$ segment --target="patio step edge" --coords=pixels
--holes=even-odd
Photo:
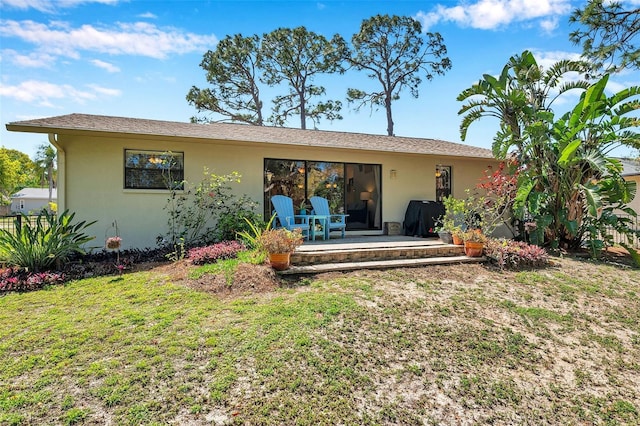
[[[278,271],[279,275],[314,274],[327,272],[342,271],[347,271],[363,269],[378,269],[408,267],[414,267],[430,265],[435,265],[463,263],[479,263],[488,261],[486,257],[450,256],[446,257],[437,257],[410,259],[404,259],[339,263],[329,263],[312,265],[298,266],[292,265],[288,270]]]
[[[347,263],[400,260],[462,256],[465,255],[463,246],[444,245],[439,246],[403,247],[394,247],[363,249],[343,249],[312,252],[294,252],[291,257],[292,264],[297,265],[307,265],[341,263]]]

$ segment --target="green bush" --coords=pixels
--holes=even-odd
[[[221,241],[236,239],[236,233],[247,229],[245,219],[254,220],[260,217],[255,211],[259,204],[244,195],[238,198],[230,185],[240,183],[241,176],[237,171],[226,175],[216,175],[205,168],[203,180],[194,185],[184,180],[184,190],[172,189],[165,207],[169,214],[168,223],[168,233],[165,237],[161,235],[157,237],[160,244],[167,244],[171,247],[177,247],[181,245],[192,247],[206,245]]]
[[[247,221],[262,221],[262,215],[255,212],[257,203],[250,199],[245,194],[237,199],[231,198],[227,204],[222,208],[214,231],[213,230],[214,241],[226,241],[236,239],[238,233],[250,230]]]
[[[53,269],[58,263],[67,260],[73,253],[85,254],[82,245],[95,238],[82,233],[85,229],[95,223],[83,221],[76,224],[71,224],[76,213],[62,212],[56,219],[56,215],[43,210],[37,219],[35,225],[31,224],[26,216],[22,215],[21,220],[15,219],[15,231],[0,229],[0,263],[23,267],[33,272]]]

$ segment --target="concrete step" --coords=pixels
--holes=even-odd
[[[346,263],[376,261],[407,260],[415,259],[453,257],[464,256],[464,247],[445,244],[433,244],[429,245],[403,245],[385,246],[381,245],[353,246],[346,245],[342,246],[329,246],[307,247],[303,250],[296,250],[291,257],[291,263],[300,266],[313,265],[331,263]]]
[[[288,269],[283,271],[279,271],[278,274],[285,275],[313,274],[338,271],[345,271],[365,269],[381,269],[405,267],[415,267],[433,265],[449,264],[472,263],[478,263],[487,261],[486,257],[468,257],[463,255],[461,256],[453,256],[400,259],[353,262],[325,263],[321,263],[309,265],[300,265],[292,262],[292,266]]]

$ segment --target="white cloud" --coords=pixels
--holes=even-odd
[[[44,53],[35,53],[35,52],[25,55],[11,49],[6,49],[2,51],[2,57],[7,59],[13,64],[19,67],[28,68],[50,68],[56,60],[54,56]]]
[[[97,67],[105,70],[110,73],[115,73],[120,72],[120,68],[112,64],[98,59],[95,59],[90,61],[91,63]]]
[[[551,17],[553,18],[544,19],[540,21],[540,26],[543,31],[547,33],[552,33],[559,25],[559,21],[558,17]]]
[[[449,7],[449,6],[438,5],[430,12],[426,13],[421,11],[417,14],[417,18],[422,22],[425,30],[441,21],[448,22],[454,22],[461,26],[482,29],[496,29],[510,24],[514,22],[521,22],[542,19],[540,25],[546,32],[553,27],[553,21],[557,16],[565,14],[571,11],[571,0],[477,0],[473,2],[462,2],[458,5]]]
[[[628,85],[610,80],[609,80],[606,87],[606,91],[610,93],[616,93],[629,87],[631,85]]]
[[[150,12],[145,12],[147,13],[144,13],[137,16],[141,18],[152,19],[156,19],[157,17],[158,16]]]
[[[6,8],[11,8],[23,10],[32,9],[47,13],[53,13],[60,9],[74,7],[84,3],[116,4],[121,0],[54,0],[56,1],[48,0],[3,0],[0,6]]]
[[[96,93],[104,95],[110,97],[116,97],[121,96],[122,92],[121,90],[117,89],[106,88],[104,87],[93,84],[87,86],[96,92]]]
[[[44,81],[36,80],[29,80],[13,86],[0,84],[0,96],[12,98],[25,103],[35,104],[40,106],[51,107],[55,106],[56,101],[62,101],[66,100],[78,103],[83,104],[87,101],[96,99],[100,95],[116,96],[121,93],[117,90],[104,88],[97,86],[89,86],[90,90],[79,90],[68,84],[56,84]]]
[[[30,21],[0,20],[0,36],[17,38],[35,45],[41,50],[54,54],[78,58],[81,51],[97,52],[118,55],[136,55],[162,59],[171,54],[180,54],[196,51],[202,51],[212,48],[218,42],[214,35],[200,35],[192,33],[186,33],[174,28],[159,28],[152,24],[141,22],[116,24],[116,27],[95,27],[91,25],[83,25],[74,29],[64,22],[53,22],[46,24]]]
[[[562,60],[567,60],[578,61],[582,58],[579,53],[562,51],[544,51],[536,49],[529,49],[533,54],[539,66],[541,66],[543,70],[547,70],[555,63]]]

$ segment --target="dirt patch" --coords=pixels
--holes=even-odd
[[[190,278],[189,273],[195,267],[187,260],[153,267],[154,272],[164,274],[172,281],[200,291],[208,292],[224,296],[235,296],[250,293],[264,293],[271,292],[279,286],[279,279],[273,269],[269,266],[265,264],[257,265],[245,263],[239,264],[233,277],[228,277],[221,273],[207,273],[198,278]]]

